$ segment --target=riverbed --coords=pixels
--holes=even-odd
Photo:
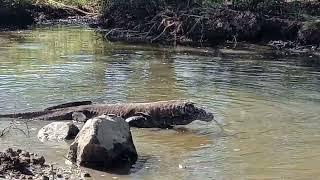
[[[139,155],[139,161],[126,173],[110,173],[88,170],[94,179],[118,178],[123,179],[292,179],[317,179],[320,175],[318,168],[320,161],[320,58],[313,55],[308,56],[286,55],[263,46],[245,45],[236,49],[225,47],[210,48],[162,47],[105,42],[100,34],[87,27],[67,26],[52,26],[48,27],[35,27],[30,30],[0,32],[0,113],[11,113],[38,110],[64,102],[83,100],[91,100],[98,103],[131,102],[141,102],[177,99],[189,99],[213,111],[218,122],[224,125],[225,132],[221,132],[214,122],[207,123],[199,122],[169,130],[149,129],[132,129],[133,138]],[[50,143],[40,143],[36,137],[37,131],[48,122],[30,121],[27,125],[17,122],[19,128],[29,132],[25,134],[20,131],[13,131],[0,139],[0,150],[11,147],[24,149],[44,155],[49,162],[54,162],[61,166],[66,166],[64,156],[68,148],[68,142]],[[3,118],[0,124],[0,129],[7,127],[11,121]]]

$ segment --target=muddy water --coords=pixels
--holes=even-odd
[[[309,56],[283,56],[264,47],[248,45],[236,50],[227,49],[155,48],[157,47],[127,45],[116,43],[103,42],[100,36],[90,29],[79,27],[52,27],[48,28],[37,28],[28,31],[0,32],[0,113],[20,112],[41,109],[48,106],[75,100],[92,100],[98,102],[138,102],[177,99],[190,99],[208,107],[214,112],[217,120],[224,125],[226,132],[222,134],[214,123],[195,122],[189,125],[171,130],[143,129],[133,129],[134,140],[140,156],[139,162],[130,169],[129,174],[112,174],[95,171],[90,171],[94,179],[108,179],[112,178],[129,179],[276,179],[318,179],[320,173],[318,169],[320,161],[320,67],[319,57]],[[64,165],[64,156],[69,143],[41,143],[35,138],[38,129],[48,122],[28,122],[29,137],[18,130],[14,131],[0,139],[0,150],[9,147],[22,148],[45,155],[49,161]],[[11,121],[1,119],[0,129],[7,127]],[[26,132],[26,124],[17,122],[16,126]]]

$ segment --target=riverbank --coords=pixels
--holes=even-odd
[[[82,21],[86,20],[92,22],[94,18],[98,13],[96,7],[91,7],[93,8],[82,6],[78,7],[73,5],[65,4],[53,1],[46,1],[38,2],[31,0],[7,0],[0,5],[0,17],[2,17],[0,20],[0,30],[15,29],[23,29],[27,28],[32,25],[37,24],[45,24],[50,21],[62,19],[78,19],[78,21]]]
[[[164,3],[161,1],[135,1],[132,3],[127,3],[123,1],[116,1],[110,4],[102,19],[102,27],[110,29],[105,36],[108,40],[115,41],[124,41],[134,43],[154,43],[178,45],[199,45],[210,46],[227,42],[231,42],[236,45],[238,42],[261,43],[267,44],[271,41],[285,42],[280,44],[272,43],[276,48],[289,47],[310,46],[314,49],[318,48],[320,41],[320,23],[317,18],[320,14],[319,8],[320,2],[288,2],[280,0],[274,1],[248,1],[248,3],[240,3],[231,5],[198,3],[198,1],[193,1],[181,2],[177,4],[173,3]]]
[[[232,4],[225,4],[202,1],[173,2],[168,0],[154,0],[150,1],[138,0],[134,1],[116,0],[105,2],[101,1],[99,8],[96,3],[90,7],[85,5],[79,6],[75,6],[70,3],[66,5],[62,3],[27,3],[8,6],[3,5],[2,10],[0,7],[0,13],[4,18],[0,22],[0,29],[24,28],[32,24],[63,24],[67,23],[72,24],[84,24],[89,25],[100,30],[108,41],[121,41],[129,43],[158,44],[172,45],[203,46],[214,46],[218,44],[230,43],[236,46],[240,42],[264,44],[279,50],[286,49],[293,49],[296,51],[319,51],[320,35],[320,22],[318,17],[320,16],[320,2],[314,1],[310,1],[306,2],[302,1],[287,2],[283,0],[265,1],[242,1]]]
[[[8,148],[4,152],[0,152],[0,160],[1,164],[0,171],[0,178],[11,179],[41,179],[46,180],[59,178],[57,179],[80,179],[82,175],[81,174],[81,170],[78,168],[74,168],[69,170],[65,168],[57,167],[52,164],[51,165],[47,164],[45,158],[34,153],[30,153],[30,152],[19,149],[15,150]],[[89,175],[86,173],[82,173],[84,174]]]

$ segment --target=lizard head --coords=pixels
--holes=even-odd
[[[190,117],[190,119],[203,121],[208,122],[212,121],[214,117],[212,113],[201,107],[199,107],[195,106],[195,103],[191,102],[186,102],[184,106],[184,111],[187,117]]]
[[[198,106],[197,107],[195,103],[189,101],[185,101],[183,102],[179,102],[174,105],[174,108],[171,107],[171,109],[175,109],[174,113],[172,113],[172,120],[170,123],[170,125],[186,125],[196,120],[198,120],[208,122],[212,121],[214,119],[214,115],[210,112],[208,111],[204,108]],[[173,112],[171,111],[170,111],[168,112]]]

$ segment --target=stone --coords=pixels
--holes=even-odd
[[[83,127],[77,136],[75,140],[71,145],[69,149],[67,157],[73,162],[79,165],[92,168],[101,169],[101,168],[106,169],[116,167],[132,165],[136,162],[138,156],[132,138],[130,130],[129,125],[125,120],[119,117],[112,115],[102,115],[88,120]]]
[[[92,176],[88,173],[86,171],[84,174],[83,172],[83,177],[87,177],[87,178]]]
[[[47,176],[43,176],[42,179],[45,180],[49,180],[49,177]]]
[[[38,157],[40,156],[34,156],[33,159],[32,157],[30,162],[35,165],[44,165],[45,161],[45,158],[42,156]]]
[[[75,137],[78,133],[79,132],[79,128],[75,125],[73,123],[67,122],[54,122],[45,126],[41,129],[39,131],[37,137],[38,135],[38,139],[42,142],[49,141],[57,141],[74,139]]]

